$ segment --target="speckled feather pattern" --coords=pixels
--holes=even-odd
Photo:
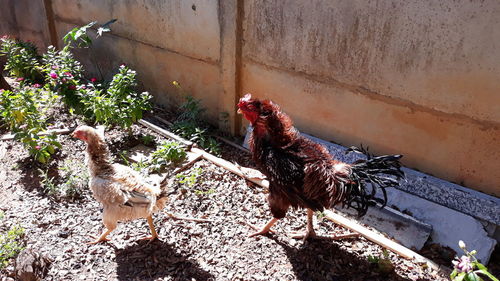
[[[91,178],[89,182],[89,186],[92,191],[94,198],[103,205],[103,221],[107,228],[115,228],[117,221],[125,221],[140,218],[144,218],[161,209],[165,206],[167,199],[159,186],[154,186],[147,183],[144,180],[138,173],[130,168],[120,164],[112,163],[107,146],[103,138],[96,131],[89,127],[87,146],[87,162]]]
[[[261,171],[266,175],[270,182],[270,193],[268,199],[272,214],[277,218],[284,218],[289,207],[298,208],[298,207],[309,208],[315,211],[321,211],[325,208],[330,208],[339,203],[349,206],[351,202],[361,202],[361,216],[366,209],[365,205],[370,203],[371,197],[363,195],[361,199],[356,197],[360,197],[358,187],[365,188],[365,184],[355,180],[352,176],[352,166],[333,159],[324,147],[312,141],[301,136],[293,126],[291,119],[280,110],[279,106],[269,101],[265,100],[256,102],[260,110],[260,114],[253,124],[254,128],[250,140],[250,145],[253,159]]]

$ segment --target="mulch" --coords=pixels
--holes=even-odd
[[[361,237],[337,241],[315,240],[304,242],[290,238],[288,233],[305,230],[306,215],[304,210],[292,210],[275,228],[276,234],[253,238],[247,237],[253,230],[249,225],[261,226],[271,218],[266,201],[266,194],[263,189],[205,160],[200,160],[183,173],[189,174],[194,169],[201,169],[202,173],[195,185],[189,188],[172,178],[169,188],[171,192],[167,208],[153,216],[160,240],[149,243],[138,239],[150,234],[145,219],[123,223],[109,236],[110,242],[94,245],[85,244],[102,231],[101,208],[93,198],[89,190],[83,182],[77,198],[70,198],[49,196],[40,182],[40,165],[31,161],[21,144],[14,141],[2,141],[0,145],[0,209],[6,213],[0,224],[0,233],[15,225],[20,225],[26,229],[24,240],[28,248],[50,258],[52,262],[45,280],[448,280],[442,273],[436,272],[389,252],[389,257],[395,269],[388,272],[381,270],[379,264],[369,262],[369,256],[382,256],[383,248]],[[57,181],[63,167],[81,175],[86,173],[84,162],[84,143],[62,134],[59,138],[63,146],[49,166],[49,174]],[[134,125],[131,134],[119,128],[113,128],[105,133],[116,161],[120,160],[119,153],[140,143],[141,135],[154,135],[159,143],[163,139],[155,133],[139,125]],[[230,146],[223,145],[222,157],[246,167],[252,164],[246,154]],[[348,234],[348,230],[320,218],[315,226],[319,235]],[[55,127],[73,127],[83,122],[76,117],[58,113],[54,121]],[[171,219],[165,212],[180,216],[206,219],[210,222],[197,222]],[[13,263],[0,273],[0,280],[12,280],[14,268]]]

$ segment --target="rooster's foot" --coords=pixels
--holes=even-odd
[[[318,237],[314,230],[311,231],[308,231],[304,233],[300,234],[301,233],[292,233],[290,236],[295,239],[302,239],[304,243],[307,240],[311,239],[315,239],[318,238]]]

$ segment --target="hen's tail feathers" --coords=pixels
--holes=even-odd
[[[345,153],[354,152],[366,155],[367,160],[359,160],[351,165],[350,184],[350,193],[344,204],[357,210],[360,217],[366,214],[368,207],[379,203],[384,207],[387,202],[387,194],[385,188],[399,186],[399,181],[405,177],[404,173],[401,169],[401,165],[399,161],[403,155],[392,155],[374,156],[368,152],[368,148],[359,148],[352,146]],[[383,199],[374,197],[379,188],[383,194]]]

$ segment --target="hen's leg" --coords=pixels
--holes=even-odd
[[[156,239],[158,239],[158,235],[155,229],[152,216],[151,215],[147,217],[147,221],[150,228],[151,232],[152,235],[147,237],[142,238],[139,240],[148,240],[152,241]]]
[[[112,232],[116,227],[116,222],[104,222],[104,224],[106,228],[103,232],[100,237],[95,240],[91,242],[86,243],[89,244],[96,244],[103,241],[108,241],[110,240],[106,238],[108,234]]]
[[[317,236],[314,230],[313,221],[313,219],[314,211],[310,209],[307,209],[307,228],[305,234],[299,235],[292,235],[292,237],[298,239],[302,238],[303,240],[304,241],[310,238],[316,238]]]
[[[253,237],[255,236],[267,234],[270,230],[270,229],[278,220],[278,218],[272,218],[261,230],[250,235],[249,236],[249,237]]]

